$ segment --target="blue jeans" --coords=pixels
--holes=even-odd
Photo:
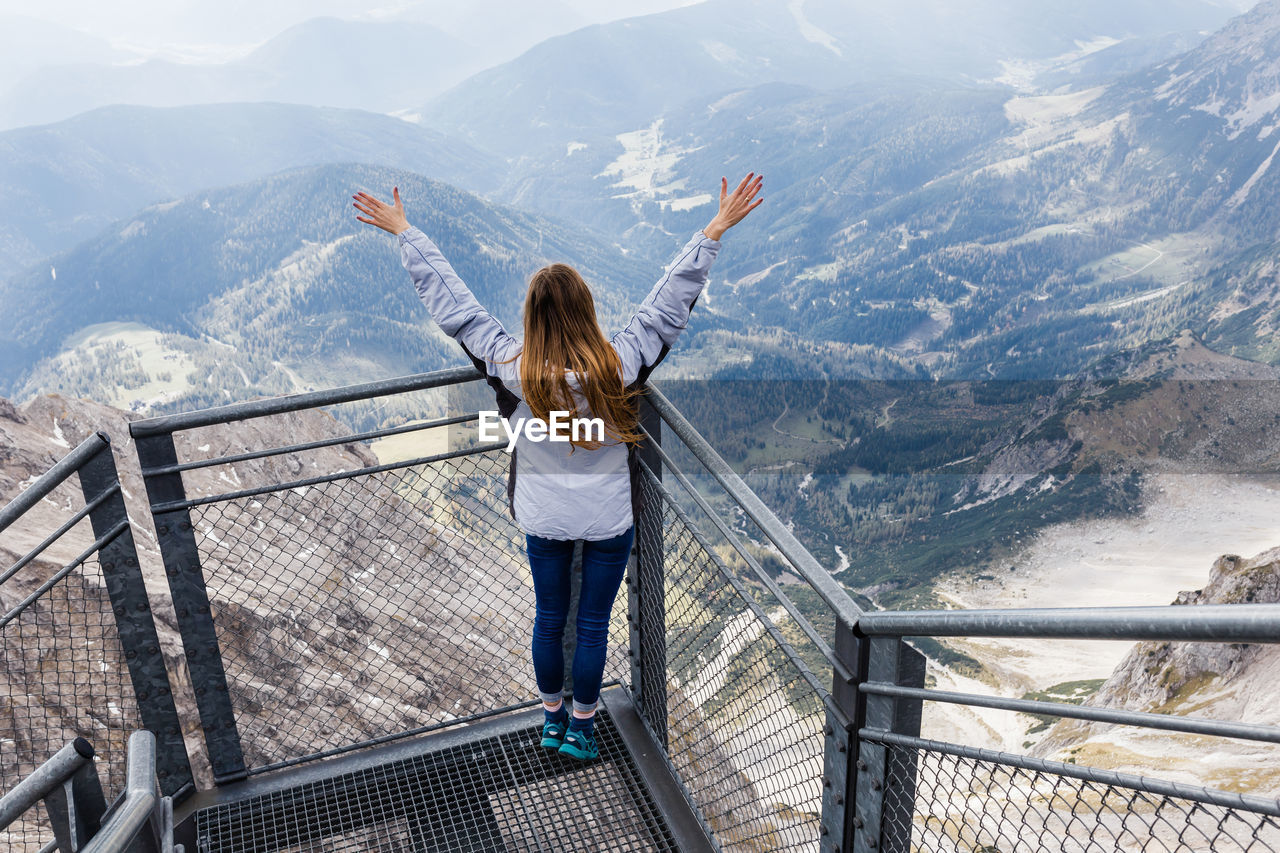
[[[594,708],[598,699],[606,656],[609,623],[614,601],[624,575],[634,536],[634,526],[612,539],[583,542],[582,579],[576,625],[577,642],[572,665],[574,707],[584,713]],[[539,692],[544,701],[558,701],[564,686],[564,656],[562,644],[571,596],[570,580],[575,541],[557,540],[525,535],[535,593],[536,609],[532,642],[532,658]]]

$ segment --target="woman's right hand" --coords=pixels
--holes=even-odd
[[[393,190],[394,205],[388,205],[362,191],[353,196],[353,206],[366,215],[355,217],[360,221],[397,235],[410,227],[396,186]]]
[[[720,195],[720,210],[703,231],[706,236],[714,240],[719,240],[727,230],[738,223],[763,202],[762,198],[753,200],[762,187],[763,175],[757,176],[753,171],[743,179],[732,194],[728,193],[727,179],[722,177],[722,183]]]

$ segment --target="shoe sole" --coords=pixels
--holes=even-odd
[[[542,747],[558,751],[562,745],[562,740],[551,738],[543,738],[541,742]]]
[[[558,750],[559,754],[568,756],[577,760],[584,761],[593,760],[599,757],[599,751],[591,752],[580,750],[567,743],[563,743]]]

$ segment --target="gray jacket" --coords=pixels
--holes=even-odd
[[[594,450],[574,449],[568,442],[530,441],[521,432],[512,455],[508,494],[513,517],[524,532],[544,538],[600,540],[620,535],[632,525],[635,493],[633,449],[613,440]],[[500,323],[482,307],[431,240],[413,226],[399,236],[402,263],[409,272],[418,294],[441,329],[460,343],[468,355],[487,375],[498,396],[499,411],[515,425],[533,414],[520,395],[519,369],[521,342],[509,335]],[[620,358],[625,386],[644,381],[686,327],[692,306],[706,285],[710,267],[721,245],[699,231],[680,251],[624,328],[609,340]],[[578,411],[588,410],[579,396]]]

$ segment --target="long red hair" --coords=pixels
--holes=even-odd
[[[620,442],[635,443],[643,438],[637,427],[636,391],[624,388],[620,359],[600,329],[590,288],[574,268],[558,263],[542,268],[531,279],[524,306],[524,338],[519,371],[523,399],[536,417],[549,421],[550,411],[568,411],[571,417],[600,417],[605,423],[605,434]],[[580,413],[568,382],[568,374],[574,374],[589,411]],[[575,447],[595,450],[602,442],[580,440],[572,442]]]

